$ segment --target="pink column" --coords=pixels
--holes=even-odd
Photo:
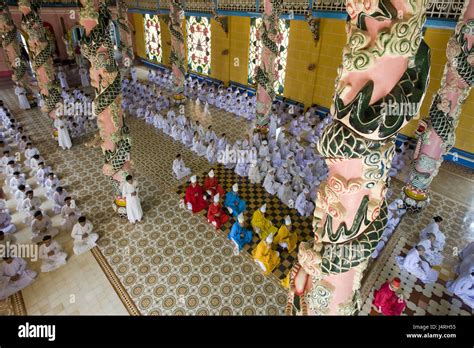
[[[30,59],[38,82],[38,86],[44,102],[43,111],[49,114],[50,117],[54,119],[56,115],[56,109],[62,100],[59,82],[56,77],[53,62],[53,47],[48,39],[44,26],[39,14],[39,5],[28,0],[20,0],[18,3],[20,12],[22,13],[22,19],[21,23],[22,28],[28,35],[28,45],[30,53]]]
[[[260,29],[260,35],[262,42],[261,63],[257,69],[256,80],[257,84],[256,99],[256,129],[263,133],[267,133],[268,129],[269,119],[272,108],[272,104],[275,97],[274,82],[277,77],[276,73],[275,62],[278,55],[279,48],[276,39],[279,33],[279,18],[281,11],[282,0],[264,0],[264,11],[262,15],[262,25]]]
[[[170,61],[172,65],[172,73],[174,96],[175,103],[180,103],[184,102],[184,82],[186,71],[185,65],[184,38],[182,27],[184,16],[184,6],[182,0],[172,0],[170,3],[170,14],[169,12],[170,19],[169,26],[171,37],[171,50]]]
[[[0,1],[0,37],[2,46],[5,52],[7,61],[13,72],[12,79],[28,91],[30,88],[30,79],[27,72],[28,68],[28,63],[22,56],[20,52],[20,44],[17,38],[18,33],[9,11],[9,8],[4,1]]]
[[[101,141],[101,146],[105,159],[103,167],[103,173],[110,178],[115,190],[114,195],[120,195],[120,184],[130,172],[131,168],[130,156],[131,142],[129,131],[124,122],[124,116],[121,104],[121,77],[113,53],[113,46],[109,31],[111,15],[104,2],[96,0],[80,0],[83,6],[80,10],[80,24],[85,28],[85,35],[82,40],[82,53],[91,63],[90,71],[91,85],[95,88],[94,111],[97,119]]]
[[[429,204],[430,184],[437,174],[444,157],[455,144],[455,131],[458,124],[462,106],[467,98],[474,83],[474,58],[472,46],[474,39],[474,27],[472,23],[474,15],[474,1],[466,0],[463,10],[453,35],[448,42],[447,51],[447,60],[440,88],[434,98],[429,113],[429,119],[421,122],[427,126],[419,138],[409,176],[403,191],[403,198],[407,206],[416,212]]]
[[[428,0],[368,1],[347,0],[346,5],[349,16],[346,26],[348,39],[343,51],[343,64],[339,67],[333,103],[330,111],[334,121],[326,127],[318,144],[318,151],[324,156],[329,169],[328,179],[319,186],[314,215],[314,241],[300,244],[297,264],[291,273],[287,312],[292,314],[294,296],[300,296],[301,314],[320,315],[353,315],[358,311],[360,283],[369,258],[379,240],[387,222],[387,205],[385,198],[388,182],[388,173],[394,153],[394,141],[397,134],[417,113],[427,88],[429,72],[429,48],[422,39],[422,28],[426,17],[425,13]],[[389,108],[395,103],[402,106],[401,110]],[[406,103],[414,107],[403,107]]]
[[[120,32],[120,48],[122,52],[122,63],[125,68],[125,72],[128,72],[129,68],[132,66],[134,59],[133,44],[132,39],[133,31],[133,27],[128,18],[128,6],[124,0],[117,0],[118,19],[117,20]]]

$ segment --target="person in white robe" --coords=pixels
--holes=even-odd
[[[98,234],[93,233],[93,226],[91,222],[87,220],[85,216],[81,216],[78,221],[74,226],[71,235],[74,240],[73,252],[77,255],[79,255],[91,249],[96,246],[96,242],[99,238]]]
[[[10,234],[16,232],[16,227],[12,222],[12,218],[9,212],[7,211],[0,211],[0,230],[4,232],[6,234]]]
[[[69,150],[72,146],[71,138],[70,137],[69,132],[65,123],[64,118],[61,116],[54,120],[54,125],[55,127],[58,131],[58,143],[60,147],[64,150]]]
[[[420,245],[416,245],[413,249],[409,251],[406,257],[397,256],[396,260],[399,266],[402,271],[406,271],[419,279],[426,284],[430,284],[435,283],[438,278],[438,272],[430,267],[429,263],[423,259],[425,248]]]
[[[43,187],[45,186],[45,182],[47,177],[50,172],[51,171],[49,166],[45,166],[44,162],[39,162],[38,165],[38,169],[36,173],[37,184]]]
[[[265,189],[269,194],[274,195],[278,192],[280,185],[275,179],[275,169],[271,168],[267,173],[264,180],[263,185]]]
[[[213,164],[216,162],[217,158],[217,148],[214,139],[211,139],[208,146],[207,145],[206,154],[206,159],[210,162],[208,163]]]
[[[36,211],[34,214],[34,218],[31,224],[32,240],[33,243],[38,243],[42,241],[44,237],[48,235],[52,237],[56,236],[60,232],[55,228],[54,228],[51,220],[49,216],[45,215],[40,211]]]
[[[69,87],[66,76],[65,72],[64,72],[62,67],[59,67],[58,77],[60,81],[61,88],[67,90],[69,89]]]
[[[298,196],[295,203],[295,207],[300,215],[303,216],[311,216],[314,210],[314,205],[310,200],[309,194],[309,190],[305,188]]]
[[[260,158],[266,158],[269,154],[269,149],[266,140],[263,140],[261,146],[259,148],[258,154]]]
[[[15,171],[17,172],[14,172],[12,177],[10,178],[9,185],[10,190],[13,196],[15,196],[19,186],[21,185],[25,185],[26,187],[26,182],[25,175],[19,172],[19,171]]]
[[[43,159],[37,154],[35,154],[30,160],[30,166],[31,170],[30,174],[34,176],[35,176],[39,167],[39,163],[43,161]]]
[[[440,230],[440,224],[443,220],[443,218],[439,216],[434,216],[433,221],[424,228],[420,233],[420,240],[428,239],[428,234],[431,233],[435,235],[436,239],[435,244],[434,242],[434,247],[439,250],[442,250],[444,247],[446,239],[444,235]]]
[[[41,272],[50,272],[55,270],[66,264],[67,262],[66,260],[68,255],[64,252],[62,247],[57,241],[53,240],[51,236],[45,236],[43,239],[43,243],[39,249],[39,257],[42,261]]]
[[[270,116],[269,134],[270,137],[276,136],[276,132],[278,127],[278,121],[277,117],[273,112]]]
[[[25,224],[30,224],[32,220],[35,213],[36,212],[40,210],[41,202],[39,198],[34,196],[34,194],[32,190],[30,190],[26,192],[26,197],[22,202],[19,211],[23,212],[25,213],[24,220]]]
[[[26,110],[31,108],[26,94],[26,90],[22,87],[18,85],[17,85],[14,90],[16,95],[17,95],[20,107],[22,110]]]
[[[60,186],[60,182],[58,178],[56,177],[54,173],[50,172],[52,173],[49,173],[47,179],[45,180],[46,194],[46,195],[50,201],[51,200],[53,199],[53,195],[56,189],[56,188]]]
[[[5,246],[3,247],[8,248],[10,244],[11,245],[12,245],[16,243],[16,239],[14,235],[10,234],[6,234],[2,231],[0,229],[0,245]],[[5,248],[4,250],[6,250]]]
[[[286,205],[291,208],[293,208],[294,204],[294,199],[295,199],[293,190],[292,189],[291,184],[289,180],[287,180],[282,183],[284,184],[280,186],[278,190],[278,198]]]
[[[261,180],[260,170],[258,166],[257,162],[252,162],[248,171],[248,175],[249,181],[253,184],[260,184]]]
[[[191,174],[191,170],[187,167],[185,165],[183,160],[182,159],[180,154],[178,154],[173,162],[172,168],[177,180],[180,180],[185,177]]]
[[[461,261],[469,256],[474,254],[474,241],[464,247],[462,251],[460,252],[458,256]]]
[[[81,81],[82,87],[87,88],[85,87],[89,87],[90,84],[88,76],[87,69],[83,67],[82,66],[79,70],[80,77]]]
[[[25,158],[24,164],[28,167],[30,167],[30,159],[36,154],[40,155],[39,154],[39,151],[34,147],[33,146],[31,142],[29,142],[26,144],[26,148],[24,152]]]
[[[285,161],[280,167],[279,166],[276,173],[276,177],[280,183],[282,183],[286,181],[290,181],[291,179],[291,177],[289,173],[288,172],[288,165]]]
[[[472,254],[468,256],[454,268],[457,275],[462,275],[474,272],[474,254]]]
[[[70,233],[71,232],[73,227],[77,222],[78,218],[82,215],[80,211],[77,207],[74,200],[71,199],[71,197],[66,197],[64,201],[65,203],[62,208],[61,211],[62,224],[61,229]]]
[[[443,260],[443,256],[433,245],[436,239],[435,238],[434,234],[429,233],[427,237],[428,237],[428,239],[422,240],[417,245],[421,245],[425,248],[425,252],[423,256],[426,261],[432,266],[436,266],[441,265],[441,264]]]
[[[3,262],[1,266],[0,279],[0,300],[4,300],[11,295],[23,289],[29,285],[35,280],[37,273],[27,268],[27,262],[21,258],[5,256],[3,258]]]
[[[140,200],[138,196],[138,185],[137,181],[133,179],[132,175],[128,175],[125,182],[123,183],[122,190],[122,196],[126,198],[126,205],[127,217],[130,223],[134,224],[137,222],[141,222],[143,215]]]
[[[65,203],[65,198],[68,197],[68,192],[60,186],[59,187],[58,186],[53,194],[53,212],[56,214],[60,214],[61,210]]]
[[[207,150],[203,143],[201,139],[201,137],[197,131],[194,132],[194,137],[193,137],[191,150],[195,152],[197,155],[201,157],[206,155]]]
[[[447,281],[446,286],[447,290],[458,296],[462,301],[472,309],[474,309],[474,271],[460,276],[454,281]]]
[[[273,167],[278,168],[282,165],[282,158],[279,149],[275,149],[275,150],[272,154],[272,163]]]

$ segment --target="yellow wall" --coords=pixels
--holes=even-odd
[[[238,83],[245,85],[247,85],[248,75],[248,54],[250,39],[250,17],[240,17],[234,16],[229,18],[230,52],[229,60],[230,70],[229,79]]]
[[[160,18],[161,37],[162,53],[162,64],[166,66],[170,66],[171,42],[171,38],[169,29],[168,25],[164,22],[164,20]]]
[[[222,28],[213,18],[211,21],[211,77],[215,78],[224,82],[227,83],[229,79],[229,63],[230,51],[229,53],[230,34],[228,33],[226,34]],[[227,50],[227,54],[225,55],[222,54],[223,50]]]
[[[136,55],[142,58],[146,58],[145,42],[144,33],[144,28],[143,15],[139,13],[134,13],[132,14],[133,22],[133,26],[135,31],[134,35],[135,47],[134,45],[135,51],[135,55]]]

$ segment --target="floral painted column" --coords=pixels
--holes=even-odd
[[[83,54],[91,63],[90,71],[91,85],[95,88],[94,111],[97,118],[102,149],[105,159],[103,167],[103,173],[110,178],[113,184],[116,197],[120,195],[120,183],[124,181],[131,169],[130,155],[131,141],[128,129],[124,122],[124,117],[121,105],[121,76],[114,57],[114,49],[110,34],[110,27],[111,15],[105,3],[101,1],[87,0],[81,0],[80,23],[84,28],[85,34],[81,41],[81,49]]]
[[[133,45],[132,40],[133,29],[132,25],[128,19],[128,6],[124,0],[117,0],[118,19],[117,20],[120,32],[120,46],[122,53],[122,63],[125,68],[125,74],[129,69],[133,64],[134,58]]]
[[[30,58],[44,104],[42,108],[44,112],[48,113],[53,120],[56,116],[56,111],[58,104],[62,102],[61,91],[58,79],[55,74],[52,55],[54,48],[48,39],[45,27],[39,15],[39,6],[37,2],[32,2],[28,0],[19,0],[18,4],[22,17],[21,24],[22,28],[28,35],[28,45],[30,53]]]
[[[429,77],[429,48],[422,39],[422,28],[425,21],[428,0],[369,1],[347,0],[346,5],[349,16],[346,26],[348,39],[343,51],[343,64],[339,67],[334,98],[330,111],[334,121],[326,127],[318,144],[318,151],[324,156],[329,169],[328,179],[319,186],[313,223],[314,240],[299,245],[298,262],[291,271],[287,314],[293,314],[295,296],[299,296],[299,314],[320,315],[353,315],[358,311],[360,303],[358,299],[361,280],[369,258],[381,237],[387,221],[387,203],[385,199],[388,183],[388,173],[394,153],[396,135],[417,113],[426,91]],[[408,103],[417,107],[407,108],[410,112],[396,113],[386,107],[395,103]]]
[[[0,36],[1,44],[6,54],[6,58],[12,69],[13,73],[12,79],[28,91],[30,88],[30,79],[27,72],[28,70],[28,63],[24,57],[21,54],[20,44],[18,40],[18,31],[12,19],[8,6],[5,1],[0,1]]]
[[[260,65],[257,69],[256,78],[257,85],[256,98],[256,129],[263,133],[267,133],[268,129],[269,119],[272,108],[272,104],[275,96],[274,82],[277,77],[276,70],[275,61],[278,55],[279,46],[276,42],[279,32],[279,18],[282,4],[282,0],[264,0],[264,11],[262,15],[262,25],[260,29],[260,37],[262,41],[261,61]]]
[[[185,67],[184,34],[183,36],[182,22],[184,18],[184,6],[182,0],[172,0],[170,3],[170,14],[169,12],[170,19],[169,26],[171,37],[171,47],[170,62],[172,65],[172,75],[174,98],[175,103],[179,104],[184,102],[184,82],[186,71]]]
[[[419,137],[408,179],[402,194],[406,204],[412,211],[417,211],[427,206],[429,202],[430,184],[437,174],[444,157],[455,144],[455,131],[458,124],[462,106],[467,98],[474,83],[474,56],[473,52],[474,32],[474,1],[466,0],[464,4],[464,8],[456,27],[453,35],[448,42],[447,53],[447,60],[440,88],[434,98],[429,113],[429,118],[426,122],[422,121],[421,126],[426,129]]]

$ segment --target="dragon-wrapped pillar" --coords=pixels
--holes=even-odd
[[[121,75],[114,57],[114,49],[110,34],[110,27],[111,15],[104,1],[81,0],[80,17],[80,23],[84,28],[85,34],[81,40],[81,49],[84,56],[91,63],[90,71],[91,85],[95,88],[94,110],[99,128],[100,144],[106,161],[103,167],[103,173],[110,178],[114,188],[115,200],[120,200],[120,185],[131,170],[130,152],[131,148],[131,140],[128,129],[124,121],[124,115],[121,106]]]
[[[21,26],[28,36],[27,40],[30,53],[30,58],[32,65],[38,84],[39,91],[44,103],[41,109],[45,112],[53,119],[55,118],[62,99],[61,95],[61,91],[58,79],[56,77],[53,62],[53,55],[54,48],[49,40],[44,26],[39,14],[39,6],[38,2],[34,2],[27,0],[19,0],[18,4],[20,12],[22,13]]]
[[[122,63],[124,75],[128,75],[128,73],[132,65],[133,65],[134,57],[132,37],[133,33],[133,27],[128,18],[128,7],[125,0],[117,0],[117,22],[119,27],[120,35],[120,47],[122,55]]]
[[[274,83],[276,76],[275,61],[279,52],[279,47],[276,41],[279,31],[279,17],[281,12],[282,0],[264,0],[264,11],[262,15],[262,24],[259,35],[262,43],[261,60],[260,64],[257,68],[256,77],[256,129],[262,133],[267,133],[268,129],[269,119],[272,108],[272,104],[275,97]]]
[[[1,44],[5,52],[6,58],[8,63],[11,67],[13,72],[12,80],[28,91],[30,90],[30,78],[27,72],[28,70],[28,62],[22,55],[20,45],[18,38],[18,31],[12,19],[8,6],[4,0],[0,1],[0,36]]]
[[[185,99],[184,94],[184,81],[186,73],[185,63],[184,38],[182,25],[184,17],[184,5],[182,0],[171,0],[170,5],[170,10],[169,17],[170,15],[169,27],[171,38],[171,47],[170,62],[172,66],[172,77],[174,100],[175,105],[183,104]]]
[[[455,131],[458,124],[462,106],[469,94],[474,82],[474,57],[473,53],[474,31],[474,1],[466,0],[459,20],[456,26],[453,36],[449,39],[447,49],[447,60],[440,88],[435,95],[430,108],[428,121],[422,120],[423,132],[419,137],[408,179],[402,193],[405,204],[413,211],[418,211],[425,207],[429,204],[430,185],[437,173],[445,155],[451,150],[455,142]]]
[[[287,313],[293,315],[297,296],[299,300],[298,313],[310,315],[354,315],[360,307],[359,294],[360,283],[369,258],[380,239],[387,222],[387,204],[385,197],[389,182],[388,172],[394,154],[395,138],[402,127],[408,123],[417,113],[425,94],[429,79],[429,48],[422,39],[422,28],[426,18],[427,0],[414,0],[361,2],[354,0],[347,0],[346,5],[349,16],[346,24],[347,42],[343,50],[343,64],[339,67],[334,98],[330,111],[334,121],[327,126],[318,143],[318,150],[324,157],[329,169],[328,179],[319,186],[313,223],[314,241],[299,244],[298,261],[291,271]],[[395,104],[407,103],[416,106],[398,114],[386,106]]]

